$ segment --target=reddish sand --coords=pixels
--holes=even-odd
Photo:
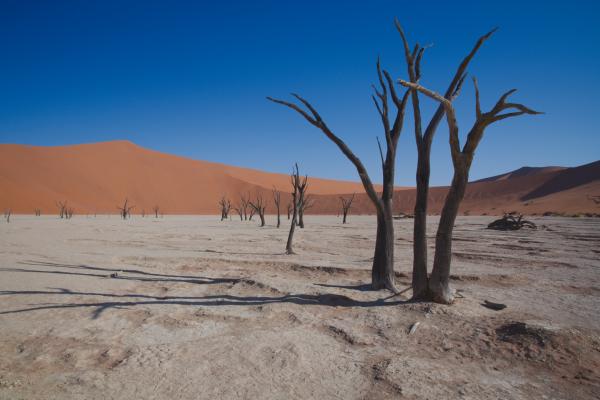
[[[32,213],[38,207],[45,213],[56,213],[56,201],[67,201],[77,214],[116,212],[116,207],[127,198],[136,206],[134,212],[150,211],[154,205],[159,205],[164,213],[177,214],[218,214],[218,201],[222,195],[227,195],[235,203],[241,193],[255,196],[258,192],[270,200],[271,190],[274,186],[287,192],[289,188],[289,175],[271,173],[184,158],[145,149],[126,141],[55,147],[43,147],[6,144],[0,146],[0,209],[11,208],[14,213]],[[528,214],[549,212],[566,213],[600,213],[600,161],[575,168],[548,167],[544,168],[523,168],[516,171],[471,183],[462,206],[462,212],[473,214],[498,214],[504,211],[520,211]],[[311,178],[309,190],[316,200],[310,212],[321,214],[336,214],[339,209],[339,195],[357,192],[357,198],[353,207],[353,213],[369,213],[373,211],[360,183]],[[414,188],[398,188],[395,199],[396,211],[411,212],[414,205]],[[447,188],[431,188],[430,213],[440,213]],[[283,203],[289,202],[289,194],[284,194]],[[268,212],[275,211],[271,205]]]

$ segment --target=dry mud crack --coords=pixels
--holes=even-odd
[[[15,219],[0,229],[0,338],[0,399],[80,399],[197,398],[384,399],[390,398],[499,399],[561,398],[592,399],[600,398],[600,272],[596,246],[600,226],[587,220],[559,218],[535,218],[536,224],[550,227],[527,234],[485,231],[491,217],[458,218],[451,285],[463,295],[451,306],[407,302],[407,297],[369,290],[375,219],[357,216],[342,230],[335,218],[306,216],[306,228],[297,232],[298,255],[284,256],[285,230],[234,221],[219,223],[212,217],[166,217],[158,225],[144,219],[134,221],[136,229],[122,230],[116,221],[73,218],[68,227],[51,217]],[[396,277],[399,288],[410,285],[412,221],[396,220]],[[507,308],[496,312],[480,305],[485,300],[507,304]],[[434,217],[427,235],[434,236]]]

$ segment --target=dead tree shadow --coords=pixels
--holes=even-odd
[[[226,294],[199,296],[160,296],[132,293],[120,294],[116,293],[88,292],[76,291],[64,288],[49,288],[51,290],[14,291],[8,290],[0,291],[0,296],[21,296],[52,295],[111,298],[119,301],[92,302],[54,303],[43,303],[25,308],[10,310],[0,311],[0,315],[12,314],[42,310],[54,310],[75,308],[95,308],[91,318],[96,319],[106,310],[128,308],[139,306],[170,305],[203,307],[226,306],[253,306],[277,303],[290,303],[300,305],[316,305],[336,307],[376,307],[406,304],[407,301],[395,300],[393,296],[367,301],[355,300],[343,295],[326,293],[322,294],[286,294],[278,296],[239,296]],[[248,280],[243,278],[216,278],[154,273],[133,269],[119,269],[98,267],[82,265],[32,261],[20,262],[26,265],[55,267],[51,269],[0,268],[0,271],[70,275],[104,278],[112,276],[105,274],[116,272],[142,276],[133,276],[117,275],[116,279],[120,279],[156,282],[207,284],[225,283],[234,285]],[[318,284],[323,287],[346,288],[353,288],[357,290],[368,290],[370,285],[345,286]],[[59,270],[55,268],[68,269],[68,271]]]
[[[323,287],[332,288],[336,288],[354,290],[363,292],[370,291],[375,291],[372,287],[372,285],[370,284],[345,285],[326,284],[322,283],[321,283],[315,283],[315,285]]]
[[[354,300],[346,296],[334,294],[290,294],[272,297],[266,296],[249,296],[215,295],[191,297],[185,296],[156,296],[137,294],[90,293],[73,291],[62,288],[58,288],[52,291],[0,291],[0,296],[9,295],[60,295],[144,299],[139,300],[100,302],[50,304],[46,303],[36,306],[12,310],[0,311],[0,315],[12,314],[42,310],[54,310],[76,308],[96,308],[92,315],[92,319],[96,319],[105,311],[112,308],[118,309],[129,308],[139,306],[170,305],[204,307],[219,306],[253,306],[280,303],[290,303],[300,305],[317,305],[335,307],[376,307],[400,305],[409,303],[403,300],[387,301],[390,297],[371,301],[364,301]]]
[[[265,256],[280,256],[286,255],[285,252],[268,253],[266,252],[242,252],[224,251],[208,249],[205,249],[201,250],[196,250],[197,252],[204,253],[211,253],[215,254],[238,255],[250,256],[254,255]]]
[[[0,268],[0,271],[54,274],[84,276],[116,279],[141,281],[146,282],[174,282],[198,284],[212,284],[235,283],[239,282],[240,278],[214,278],[199,276],[184,275],[162,274],[154,273],[133,269],[119,269],[82,265],[32,261],[18,262],[24,265],[55,267],[77,271],[45,270],[18,268]],[[143,276],[138,276],[122,275],[123,273]]]

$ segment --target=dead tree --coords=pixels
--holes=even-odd
[[[224,196],[223,196],[219,202],[219,203],[221,210],[221,221],[226,220],[228,219],[230,210],[231,208],[231,201]]]
[[[145,218],[146,212],[145,214],[145,209],[142,209],[141,214],[142,218]]]
[[[74,209],[72,208],[67,208],[65,211],[65,218],[67,219],[71,219],[74,214]]]
[[[37,208],[33,211],[35,211],[35,216],[41,216],[41,209]]]
[[[444,105],[440,104],[423,132],[419,97],[417,91],[412,91],[411,98],[413,111],[414,129],[418,155],[416,175],[416,198],[414,212],[413,250],[413,275],[412,279],[413,299],[427,298],[428,277],[427,272],[427,244],[426,233],[430,168],[430,158],[432,142],[437,129],[445,113]],[[413,83],[418,83],[421,77],[421,62],[425,48],[416,44],[412,51],[399,21],[395,19],[395,24],[403,43],[405,58],[408,71],[409,81]],[[452,101],[459,93],[465,77],[465,72],[469,64],[481,46],[495,31],[495,29],[480,38],[469,54],[460,63],[455,74],[446,90],[444,97]]]
[[[296,163],[291,175],[291,182],[293,190],[292,193],[292,202],[293,206],[292,213],[292,220],[290,225],[290,229],[286,246],[286,254],[294,254],[292,246],[293,237],[298,216],[298,211],[300,204],[300,193],[305,190],[307,182],[307,175],[302,179],[300,176],[298,166]]]
[[[233,207],[233,208],[239,216],[241,221],[245,220],[243,218],[244,214],[243,212],[243,208],[240,204],[240,206]]]
[[[476,119],[467,136],[464,146],[460,148],[459,133],[454,107],[451,100],[414,82],[398,81],[404,86],[418,91],[439,102],[444,106],[449,132],[450,151],[454,170],[454,176],[442,210],[436,236],[435,254],[432,273],[428,281],[428,286],[426,297],[436,302],[450,304],[453,300],[453,295],[449,286],[453,229],[460,204],[464,196],[468,180],[469,172],[475,151],[483,136],[486,128],[497,121],[526,114],[540,114],[539,112],[532,110],[521,104],[507,102],[508,97],[517,90],[513,89],[503,94],[490,111],[482,113],[477,79],[473,78],[473,82],[475,90],[475,111]]]
[[[320,129],[341,151],[354,165],[369,198],[375,206],[377,213],[377,232],[375,249],[372,268],[372,289],[379,289],[387,288],[396,292],[394,277],[394,233],[392,213],[396,151],[399,138],[403,127],[404,113],[410,91],[408,89],[401,98],[397,95],[393,80],[388,72],[381,69],[379,59],[377,65],[377,74],[380,87],[378,90],[373,84],[375,93],[372,97],[381,120],[385,137],[386,149],[385,156],[379,142],[379,148],[381,159],[383,175],[383,191],[379,196],[361,160],[352,151],[343,140],[333,133],[313,106],[298,94],[291,94],[306,107],[307,111],[297,104],[268,97],[269,100],[293,109],[306,119],[309,123]],[[396,115],[390,124],[389,97],[396,108]]]
[[[278,190],[274,187],[272,191],[274,203],[276,208],[277,214],[277,228],[279,228],[281,224],[280,212],[281,194],[279,190]]]
[[[58,209],[59,207],[59,215],[61,219],[65,218],[66,214],[67,206],[67,201],[61,202],[62,201],[58,201],[56,202]]]
[[[347,220],[347,216],[349,212],[355,196],[355,193],[353,193],[352,197],[346,199],[346,198],[340,196],[340,199],[342,204],[343,224],[346,224]]]
[[[599,205],[600,203],[600,196],[594,196],[586,195],[587,199],[592,201],[597,205]]]
[[[523,214],[514,215],[509,213],[505,213],[503,217],[492,222],[488,224],[487,229],[500,230],[506,231],[507,230],[519,230],[525,227],[533,229],[537,229],[537,226],[533,222],[523,219]]]
[[[124,205],[121,207],[117,206],[117,210],[118,208],[120,211],[120,215],[124,220],[130,217],[131,213],[131,210],[136,207],[134,206],[129,206],[128,203],[128,199],[125,199]]]
[[[248,210],[249,208],[248,217],[248,221],[252,221],[252,219],[256,212],[256,210],[250,206],[250,202],[248,200]]]
[[[249,204],[249,193],[247,197],[246,195],[240,194],[240,199],[238,208],[239,208],[242,213],[243,217],[243,220],[248,220],[249,212],[248,214]],[[250,212],[252,212],[252,209],[250,209]],[[252,218],[252,215],[250,215],[250,218]]]
[[[251,208],[252,208],[253,212],[258,213],[259,216],[261,221],[261,227],[265,227],[265,216],[266,204],[262,196],[263,195],[257,194],[256,199],[255,201],[250,201],[250,199],[248,203]]]
[[[305,194],[306,189],[301,193],[300,200],[300,205],[298,211],[298,226],[303,229],[304,227],[304,215],[305,211],[314,206],[314,202],[313,198],[309,195]]]
[[[5,217],[7,223],[10,223],[10,219],[12,212],[13,211],[9,208],[10,209],[6,209],[4,213],[4,217]]]
[[[287,205],[287,219],[290,220],[291,214],[293,209],[292,202],[289,202]]]
[[[155,213],[155,218],[158,218],[159,217],[160,207],[157,205],[156,204],[153,208],[153,212]]]

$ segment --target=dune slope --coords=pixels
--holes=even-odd
[[[15,213],[33,213],[34,209],[40,208],[44,214],[56,213],[56,201],[67,201],[77,214],[114,213],[127,197],[135,206],[134,213],[149,212],[157,204],[165,214],[218,214],[218,201],[224,195],[237,202],[241,194],[255,196],[259,194],[270,200],[272,187],[276,187],[284,192],[289,191],[289,176],[180,157],[146,149],[127,141],[108,142],[67,146],[47,147],[6,144],[0,145],[0,209],[10,208]],[[461,210],[468,214],[499,214],[505,211],[519,211],[531,214],[548,212],[569,213],[600,213],[600,161],[575,168],[551,167],[536,168],[528,167],[470,183]],[[337,181],[310,177],[310,193],[315,199],[315,205],[309,212],[317,214],[337,214],[340,207],[339,195],[357,194],[352,213],[370,213],[374,211],[359,182]],[[411,212],[414,206],[415,191],[411,188],[397,188],[395,199],[396,212]],[[431,188],[430,199],[430,212],[439,214],[448,188]],[[282,208],[289,202],[289,193],[283,193]],[[275,212],[271,205],[267,212]]]

